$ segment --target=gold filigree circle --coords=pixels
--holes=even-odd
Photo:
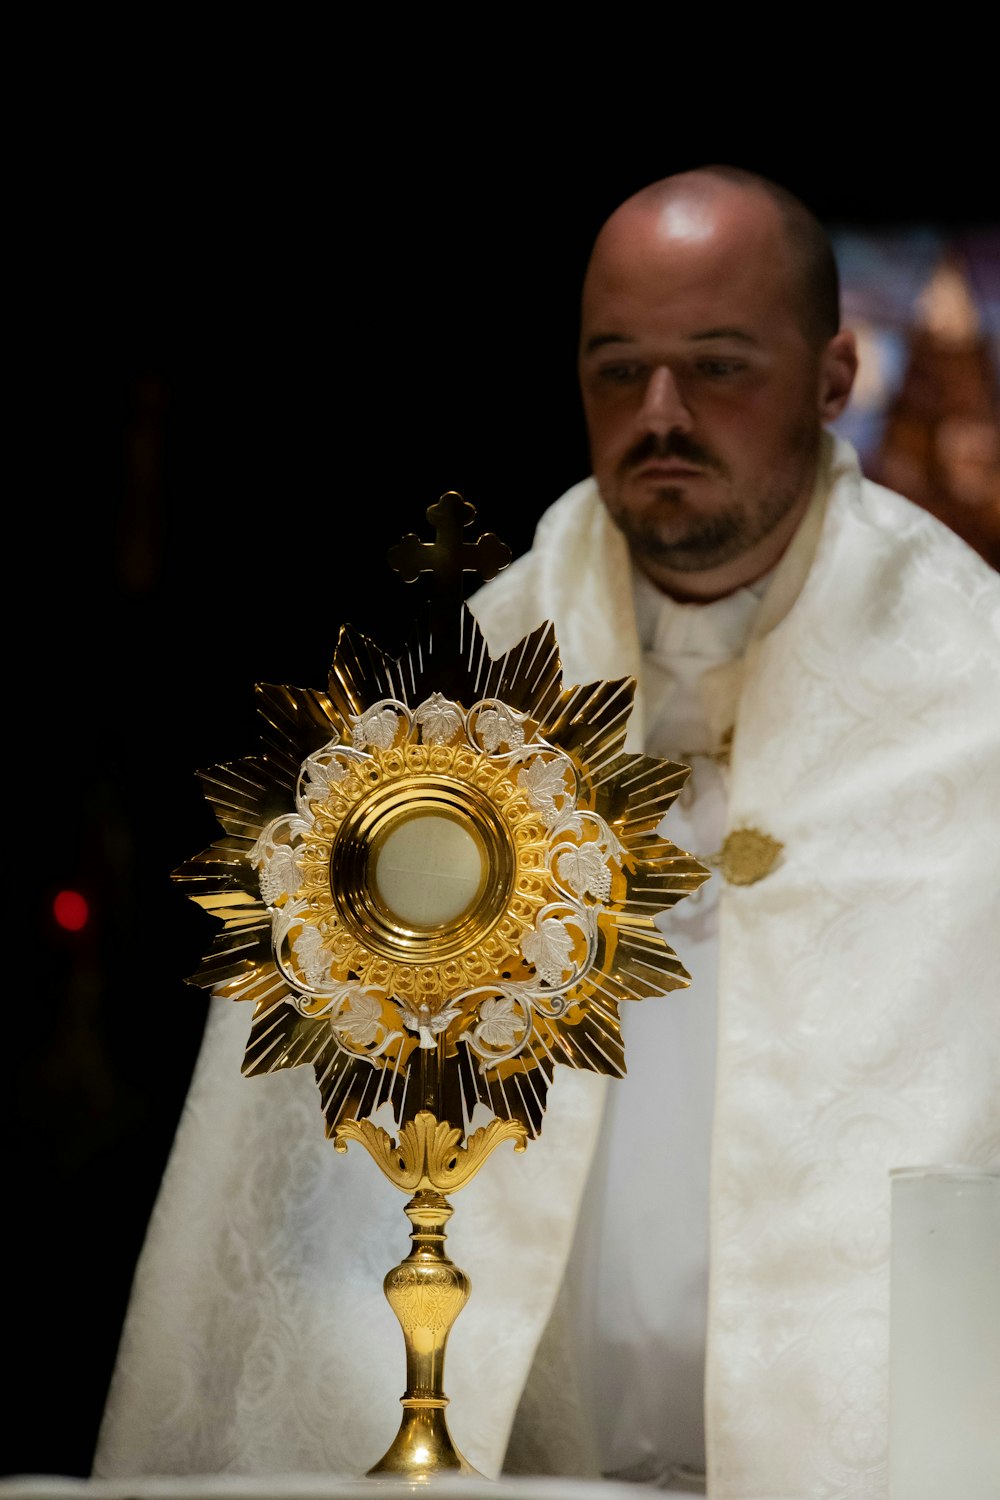
[[[517,782],[518,767],[503,759],[490,759],[466,745],[408,745],[373,750],[366,760],[349,765],[321,802],[312,803],[314,819],[311,836],[299,859],[306,905],[301,918],[319,929],[338,978],[352,976],[431,1009],[511,962],[521,967],[520,940],[552,893],[546,865],[548,834],[544,819]],[[411,819],[436,816],[456,822],[479,852],[481,873],[477,888],[468,904],[451,920],[427,925],[402,919],[387,903],[374,876],[378,858],[389,837]]]

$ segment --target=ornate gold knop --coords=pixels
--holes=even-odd
[[[382,1128],[369,1121],[347,1120],[338,1125],[334,1138],[335,1149],[344,1154],[351,1140],[360,1142],[393,1184],[405,1191],[433,1189],[442,1192],[456,1191],[468,1183],[493,1149],[504,1140],[513,1140],[515,1152],[524,1152],[527,1140],[527,1129],[517,1121],[495,1119],[475,1132],[461,1145],[461,1131],[424,1110],[400,1130],[398,1143]]]

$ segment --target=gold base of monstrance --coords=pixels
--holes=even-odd
[[[340,1152],[359,1141],[408,1200],[413,1250],[385,1279],[385,1293],[404,1331],[407,1378],[402,1421],[392,1446],[369,1473],[424,1481],[447,1470],[475,1474],[447,1432],[442,1370],[448,1332],[469,1295],[469,1280],[444,1253],[445,1227],[453,1211],[445,1195],[468,1183],[500,1141],[522,1149],[539,1130],[555,1063],[621,1076],[625,1071],[618,1007],[690,982],[653,919],[706,880],[709,871],[656,832],[688,774],[686,767],[623,751],[635,683],[628,679],[565,688],[553,628],[546,623],[495,659],[459,593],[463,570],[491,578],[510,556],[494,536],[461,541],[475,508],[448,494],[426,513],[439,530],[434,544],[407,537],[389,556],[405,579],[429,567],[440,581],[428,626],[398,661],[348,627],[342,627],[326,691],[260,685],[263,754],[202,773],[202,781],[225,835],[174,875],[224,926],[192,981],[255,1006],[243,1071],[250,1076],[308,1063],[314,1067],[329,1135]],[[371,1118],[387,1105],[397,1126],[395,1138]]]

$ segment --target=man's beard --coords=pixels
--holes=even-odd
[[[770,495],[759,510],[752,514],[742,505],[737,503],[723,511],[708,515],[691,515],[683,535],[665,539],[654,519],[614,516],[635,556],[677,572],[705,571],[725,564],[751,551],[788,513],[799,497],[797,492]],[[665,485],[655,492],[657,504],[673,506],[683,504],[683,490],[679,487]]]
[[[812,445],[801,441],[791,450],[798,462],[774,479],[774,484],[762,501],[752,507],[737,498],[726,509],[703,515],[685,508],[684,484],[666,483],[658,487],[643,515],[635,516],[611,497],[609,511],[627,540],[634,558],[678,573],[706,571],[724,565],[749,552],[774,530],[800,499],[807,457],[812,462]],[[728,467],[684,434],[677,433],[663,439],[650,435],[634,448],[619,468],[619,488],[627,482],[630,472],[651,461],[673,459],[694,464],[725,481],[731,477]],[[658,525],[657,511],[661,506],[665,514]],[[682,535],[678,533],[678,521],[686,522]]]

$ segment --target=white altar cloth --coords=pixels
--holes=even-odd
[[[1,1500],[362,1500],[402,1500],[402,1496],[421,1496],[436,1500],[649,1500],[650,1495],[668,1495],[671,1500],[700,1500],[692,1491],[666,1490],[641,1484],[571,1478],[500,1477],[496,1480],[444,1476],[426,1484],[414,1484],[402,1479],[375,1479],[316,1474],[276,1476],[226,1474],[201,1476],[141,1476],[134,1479],[83,1479],[38,1475],[16,1476],[0,1481]]]

